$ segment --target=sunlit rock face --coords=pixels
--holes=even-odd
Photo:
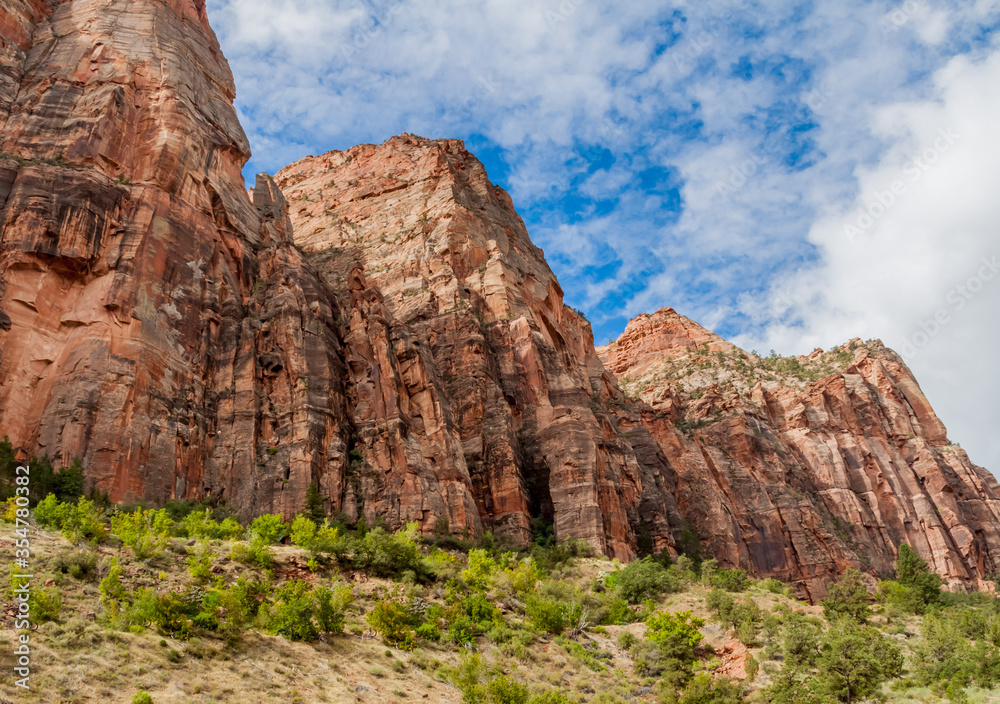
[[[676,503],[710,552],[726,564],[800,583],[812,597],[824,595],[826,583],[848,566],[879,575],[891,575],[898,545],[907,541],[954,587],[980,585],[983,576],[995,574],[1000,563],[1000,488],[990,473],[972,463],[962,449],[948,442],[946,430],[900,357],[877,341],[853,341],[843,347],[798,358],[763,358],[736,348],[669,308],[634,319],[616,342],[599,350],[601,358],[636,400],[620,427],[645,427],[662,446],[676,478]]]
[[[0,6],[0,154],[0,430],[21,448],[67,461],[80,456],[91,479],[117,499],[219,496],[245,510],[296,510],[311,480],[335,485],[347,464],[343,370],[335,327],[336,302],[292,245],[281,193],[264,179],[252,203],[240,175],[250,149],[233,109],[233,79],[199,2],[77,0],[61,3],[11,1]]]
[[[611,555],[633,558],[647,463],[665,469],[665,458],[653,448],[645,447],[646,465],[603,407],[601,399],[619,393],[596,355],[589,323],[563,303],[561,288],[504,191],[490,182],[482,165],[458,140],[428,140],[405,134],[382,143],[304,159],[280,171],[275,178],[289,200],[296,241],[333,290],[348,290],[343,325],[349,401],[359,457],[355,494],[374,515],[418,519],[426,528],[445,515],[452,530],[478,532],[486,528],[527,542],[534,525],[552,522],[556,537],[580,539]],[[682,522],[669,496],[652,510],[669,545]],[[348,512],[357,510],[348,491],[344,504]]]
[[[650,552],[700,548],[724,564],[796,582],[813,599],[846,566],[888,575],[899,543],[907,541],[957,588],[1000,572],[997,482],[948,441],[945,430],[902,361],[875,341],[794,359],[762,358],[739,349],[669,309],[634,319],[617,342],[595,351],[588,321],[563,303],[562,290],[507,196],[459,141],[403,136],[301,160],[246,191],[241,173],[250,150],[233,108],[234,82],[199,0],[7,0],[0,9],[0,432],[26,453],[83,461],[89,481],[119,500],[213,499],[228,502],[245,515],[299,512],[313,483],[332,512],[395,526],[414,520],[423,530],[475,536],[490,530],[522,543],[548,531],[625,560]]]

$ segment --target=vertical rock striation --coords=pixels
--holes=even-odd
[[[250,150],[233,108],[234,85],[200,0],[7,0],[0,12],[0,431],[26,452],[83,460],[89,480],[118,500],[207,498],[228,501],[247,516],[264,511],[298,512],[314,482],[333,512],[473,536],[491,529],[524,543],[539,533],[580,540],[618,558],[701,545],[725,564],[797,582],[814,598],[846,566],[887,574],[899,543],[907,541],[956,587],[1000,572],[1000,486],[947,439],[946,433],[903,361],[877,342],[851,345],[801,358],[761,358],[738,349],[669,309],[635,319],[616,343],[597,352],[587,320],[564,304],[562,290],[507,196],[459,141],[403,137],[301,160],[271,178],[262,174],[249,198],[240,175]]]
[[[319,267],[331,288],[351,290],[344,337],[351,413],[357,433],[356,496],[369,514],[419,520],[426,529],[446,515],[453,531],[492,529],[526,542],[534,528],[551,521],[556,537],[586,540],[599,550],[625,558],[633,557],[644,468],[633,449],[595,399],[613,392],[614,384],[596,356],[589,323],[563,303],[561,287],[528,235],[507,194],[488,180],[484,168],[457,140],[427,140],[405,134],[378,146],[366,145],[305,159],[282,170],[275,178],[289,198],[297,243]],[[343,505],[349,514],[360,507],[349,494]],[[669,519],[663,516],[665,535],[670,535]]]
[[[1000,487],[989,472],[971,463],[965,452],[948,441],[946,432],[908,368],[896,354],[879,343],[856,340],[825,354],[821,349],[804,358],[762,358],[738,349],[668,308],[634,319],[616,342],[598,351],[636,401],[622,415],[623,427],[646,427],[663,447],[676,477],[676,503],[711,553],[725,563],[802,584],[812,597],[823,596],[827,583],[847,566],[889,576],[900,542],[911,544],[941,576],[956,586],[974,584],[1000,567]]]
[[[249,511],[274,507],[290,510],[300,504],[310,481],[341,482],[347,453],[337,429],[343,418],[341,371],[333,325],[337,306],[292,246],[279,192],[266,182],[253,207],[240,176],[250,150],[233,108],[233,79],[207,21],[202,0],[170,2],[77,0],[63,3],[8,3],[0,13],[4,55],[0,81],[0,345],[0,428],[15,444],[64,460],[81,456],[89,476],[116,499],[221,496]]]

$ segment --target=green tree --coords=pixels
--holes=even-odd
[[[370,626],[383,637],[386,642],[402,650],[412,650],[415,643],[415,635],[413,630],[414,620],[413,615],[405,605],[395,602],[382,600],[378,602],[366,618]]]
[[[665,657],[688,662],[693,661],[697,658],[695,649],[704,637],[698,629],[704,624],[703,619],[692,617],[690,610],[676,613],[666,612],[654,614],[647,618],[646,623],[647,629],[646,638],[659,647]]]
[[[682,695],[676,700],[678,704],[740,704],[743,700],[741,689],[738,685],[726,678],[714,678],[705,672],[696,676],[687,687]]]
[[[822,601],[825,616],[827,620],[832,621],[841,616],[849,616],[859,623],[866,624],[871,616],[871,610],[870,605],[873,599],[862,579],[862,575],[857,569],[847,569],[838,581],[829,585],[827,598]]]
[[[772,677],[771,683],[764,691],[763,701],[769,704],[827,704],[830,700],[822,691],[821,683],[813,676],[803,673],[798,668],[785,666]]]
[[[669,572],[658,562],[651,557],[646,557],[629,564],[624,568],[613,573],[606,578],[606,583],[616,589],[620,596],[632,604],[638,604],[646,599],[655,598],[673,589],[673,580]]]
[[[850,704],[857,699],[864,699],[876,693],[883,683],[900,675],[903,668],[902,650],[875,628],[859,624],[850,619],[844,618],[834,623],[824,637],[818,665],[827,692],[839,700]]]
[[[923,604],[927,605],[937,603],[941,601],[940,587],[942,582],[941,578],[930,570],[927,564],[916,552],[912,547],[904,543],[899,546],[896,565],[896,573],[897,581],[904,586],[914,590],[919,596]]]
[[[782,647],[782,652],[786,666],[790,668],[810,668],[814,667],[820,654],[820,645],[821,623],[816,619],[796,611],[786,615]]]
[[[247,539],[249,542],[267,546],[277,543],[289,533],[289,527],[282,520],[282,516],[278,514],[265,514],[256,518],[247,530]]]
[[[138,559],[143,559],[161,554],[168,543],[173,523],[165,509],[149,510],[136,509],[133,513],[118,513],[111,517],[111,531],[121,539],[133,552]]]
[[[327,517],[324,506],[324,500],[315,481],[311,482],[307,490],[305,506],[302,513],[321,525]]]

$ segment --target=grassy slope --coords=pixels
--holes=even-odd
[[[443,600],[444,587],[405,585],[331,569],[310,575],[302,567],[309,556],[302,549],[276,545],[276,580],[305,575],[317,584],[350,583],[355,599],[349,613],[345,634],[310,643],[293,642],[250,629],[235,647],[210,635],[179,642],[148,629],[140,633],[114,632],[100,623],[99,574],[80,580],[53,571],[53,558],[77,549],[59,534],[35,530],[33,544],[36,582],[52,579],[62,592],[63,604],[58,621],[42,624],[32,635],[33,692],[27,694],[12,685],[14,631],[9,610],[0,639],[0,696],[14,702],[87,702],[128,703],[138,688],[148,690],[157,704],[188,702],[290,703],[295,702],[460,702],[462,694],[447,682],[446,668],[458,664],[462,651],[451,644],[422,642],[410,654],[387,646],[368,628],[364,616],[378,600],[394,595],[419,596],[432,603]],[[644,624],[590,628],[577,641],[597,656],[598,671],[551,636],[537,636],[520,658],[505,655],[485,638],[478,638],[479,650],[489,662],[498,663],[536,690],[558,688],[577,702],[656,702],[655,680],[639,676],[629,653],[618,646],[621,631],[642,636]],[[126,548],[98,547],[104,565],[117,554],[123,566],[125,587],[184,588],[193,582],[185,564],[186,540],[174,538],[164,556],[144,561],[133,560]],[[684,591],[661,597],[658,606],[672,611],[689,610],[706,619],[705,642],[718,652],[735,641],[723,626],[713,623],[705,606],[706,587],[695,583]],[[617,568],[605,559],[578,558],[557,568],[549,577],[588,589],[597,575]],[[780,605],[820,616],[823,610],[765,590],[761,583],[753,583],[747,592],[767,614]],[[227,559],[230,544],[214,540],[215,570],[227,584],[252,569]],[[760,647],[752,649],[764,666],[747,693],[752,700],[780,664],[765,660]],[[905,646],[918,638],[919,619],[913,616],[904,626],[896,622],[894,638]],[[904,695],[887,691],[890,700],[899,703],[941,701],[928,690],[911,690]],[[727,658],[705,651],[695,670],[717,671],[732,668]],[[970,691],[971,702],[1000,701],[995,693]],[[4,551],[13,554],[13,539],[5,534],[0,541]],[[505,613],[505,619],[519,620],[518,614]]]

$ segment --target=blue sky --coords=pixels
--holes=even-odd
[[[881,338],[902,352],[952,433],[979,464],[1000,468],[1000,373],[993,367],[1000,340],[1000,274],[987,280],[983,262],[1000,253],[1000,198],[996,197],[1000,109],[1000,0],[817,3],[737,0],[674,3],[596,0],[422,0],[209,0],[210,17],[237,78],[238,108],[255,153],[246,173],[275,170],[303,156],[385,139],[400,132],[464,139],[495,181],[507,189],[566,291],[566,302],[589,315],[598,344],[620,333],[631,316],[669,305],[747,348],[804,354],[854,337]]]

